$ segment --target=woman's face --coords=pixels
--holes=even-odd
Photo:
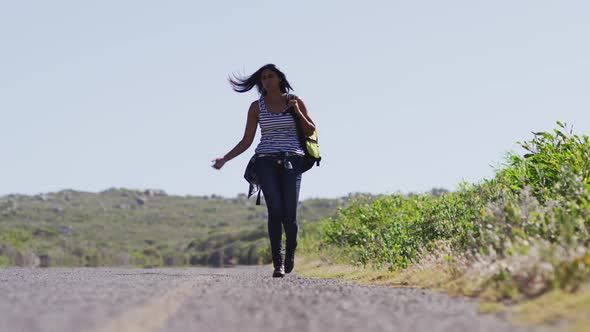
[[[277,73],[270,69],[265,69],[261,74],[261,81],[263,88],[267,90],[267,91],[280,89],[279,88],[279,84],[280,80],[277,74]]]

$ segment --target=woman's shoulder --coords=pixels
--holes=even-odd
[[[288,93],[290,94],[287,94],[287,98],[291,99],[295,99],[299,101],[301,101],[301,97],[298,95],[292,93]]]
[[[257,109],[258,109],[260,104],[260,100],[257,99],[257,100],[252,101],[249,108],[252,109],[256,108]]]
[[[252,102],[249,107],[249,113],[255,113],[257,116],[259,112],[259,100],[256,100]]]

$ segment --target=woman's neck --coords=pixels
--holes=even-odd
[[[276,100],[282,98],[282,92],[280,90],[277,90],[273,91],[268,91],[266,95],[267,98]]]

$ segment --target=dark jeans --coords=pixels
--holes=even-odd
[[[268,211],[268,229],[273,259],[273,263],[276,267],[283,262],[281,254],[282,246],[282,230],[284,226],[286,236],[286,248],[293,251],[297,245],[298,224],[297,219],[297,210],[302,173],[301,171],[303,158],[298,156],[279,157],[271,156],[257,157],[255,164],[256,171],[266,203]],[[284,166],[286,162],[291,164],[291,169]]]

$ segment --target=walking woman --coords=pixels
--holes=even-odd
[[[240,142],[222,158],[215,159],[213,167],[218,170],[227,162],[247,150],[253,142],[258,124],[261,129],[261,139],[255,151],[255,171],[265,198],[268,211],[268,228],[274,269],[272,277],[282,277],[293,270],[298,231],[297,210],[302,173],[302,165],[304,153],[298,137],[297,128],[298,123],[304,135],[310,135],[315,129],[315,125],[311,119],[302,100],[296,96],[290,95],[288,91],[293,90],[284,73],[273,64],[267,64],[248,77],[229,79],[234,91],[244,93],[256,87],[261,97],[250,104],[244,135]],[[286,236],[285,260],[282,255],[282,231],[284,226]]]

